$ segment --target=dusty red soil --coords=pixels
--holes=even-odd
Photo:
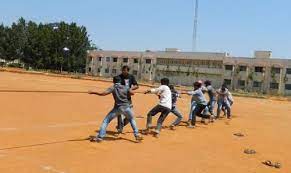
[[[167,129],[163,130],[159,139],[147,135],[141,144],[134,143],[130,127],[125,128],[125,133],[118,138],[109,133],[110,138],[101,144],[91,143],[85,139],[90,135],[94,135],[104,117],[112,107],[113,101],[111,96],[101,97],[84,94],[46,93],[0,93],[1,116],[0,127],[0,173],[39,173],[43,172],[60,173],[94,173],[98,172],[107,173],[129,172],[148,173],[175,173],[179,172],[188,173],[223,173],[228,172],[247,173],[291,172],[291,135],[290,131],[291,119],[291,103],[286,101],[280,101],[246,98],[235,98],[235,104],[233,108],[234,117],[230,122],[224,119],[209,125],[198,124],[197,129],[188,129],[182,125],[174,131]],[[0,72],[0,90],[51,90],[84,91],[94,88],[101,90],[109,87],[110,83],[24,74]],[[157,103],[157,98],[152,95],[136,94],[133,99],[135,114],[144,116]],[[187,117],[190,97],[184,96],[179,102],[179,107],[184,116]],[[264,160],[278,161],[282,163],[282,169],[270,168],[262,164]],[[247,155],[243,152],[247,147],[257,151],[256,155]],[[137,119],[139,127],[144,129],[146,119]],[[232,135],[238,132],[244,133],[246,137],[240,138]],[[168,126],[175,117],[171,115],[164,124]],[[115,133],[115,120],[110,126],[108,130]],[[143,87],[140,91],[147,89]]]

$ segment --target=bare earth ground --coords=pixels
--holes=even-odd
[[[7,173],[85,173],[108,172],[112,173],[125,172],[152,173],[175,173],[179,172],[188,173],[223,173],[227,172],[252,173],[291,172],[291,134],[290,130],[291,122],[291,103],[286,101],[280,101],[246,98],[235,98],[235,104],[233,108],[234,117],[230,122],[224,119],[209,125],[198,124],[197,129],[186,129],[183,123],[175,132],[164,128],[159,139],[149,136],[145,136],[145,140],[140,144],[134,144],[130,126],[126,128],[125,133],[119,138],[113,136],[115,121],[109,127],[108,139],[101,144],[91,143],[84,139],[90,135],[94,135],[106,114],[112,107],[113,101],[111,96],[101,97],[84,94],[44,93],[0,93],[1,118],[0,125],[0,173]],[[52,90],[85,91],[97,87],[99,91],[105,89],[110,83],[61,78],[24,74],[19,74],[0,72],[0,90],[8,89],[23,90]],[[144,116],[157,103],[157,96],[137,94],[133,98],[135,114]],[[189,96],[184,96],[179,102],[179,107],[184,116],[188,116]],[[260,162],[268,160],[282,162],[282,169],[269,168]],[[247,148],[255,149],[258,153],[254,155],[247,155],[242,152]],[[145,118],[136,120],[140,128],[145,128]],[[170,115],[164,124],[168,125],[174,120],[174,116]],[[238,132],[244,133],[246,137],[240,138],[233,135]],[[141,91],[147,89],[143,87]]]

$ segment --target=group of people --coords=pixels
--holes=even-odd
[[[147,90],[144,94],[155,94],[159,97],[159,101],[157,105],[148,112],[147,116],[146,129],[141,132],[145,135],[150,133],[153,127],[152,124],[152,117],[160,113],[155,129],[151,132],[158,138],[165,120],[170,113],[174,114],[178,118],[170,125],[170,129],[174,130],[182,121],[183,117],[177,106],[177,101],[181,94],[184,94],[192,96],[189,116],[187,124],[187,127],[194,128],[196,123],[196,118],[197,116],[202,118],[201,122],[206,124],[205,120],[208,119],[210,123],[219,118],[222,110],[229,120],[231,117],[231,107],[233,103],[233,98],[226,85],[222,85],[217,91],[213,88],[210,81],[196,81],[193,85],[194,89],[190,91],[185,91],[179,92],[175,89],[174,85],[170,85],[170,82],[168,78],[162,78],[160,87]],[[122,74],[113,78],[113,86],[112,86],[103,92],[88,91],[89,94],[95,94],[101,96],[112,94],[115,102],[113,108],[104,119],[102,123],[98,134],[90,139],[93,142],[102,142],[106,134],[106,130],[110,122],[117,117],[117,124],[116,128],[118,133],[122,133],[124,127],[128,124],[130,124],[133,130],[136,141],[139,142],[144,139],[139,132],[134,116],[133,110],[133,106],[131,97],[139,87],[135,77],[129,73],[129,66],[122,66]],[[207,93],[209,97],[208,102],[203,94]],[[215,116],[214,109],[217,102],[217,112]]]

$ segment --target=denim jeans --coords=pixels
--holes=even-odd
[[[196,116],[198,116],[204,118],[209,118],[209,115],[203,114],[202,113],[203,111],[206,107],[206,105],[197,104],[193,111],[192,115],[191,124],[195,126],[196,122]]]
[[[183,118],[182,114],[180,113],[176,106],[172,107],[171,113],[173,113],[176,117],[177,115],[177,119],[171,124],[174,126],[175,126],[179,125],[181,121]]]
[[[129,124],[129,122],[128,117],[127,119],[124,115],[120,114],[122,115],[118,115],[117,118],[117,128],[119,132],[122,132],[124,127]],[[133,105],[131,105],[131,108],[133,108]]]
[[[197,105],[195,101],[193,102],[191,102],[190,107],[189,117],[189,121],[191,121],[193,116],[193,110],[195,109],[196,105]]]
[[[160,117],[158,118],[156,130],[157,132],[161,132],[160,131],[162,127],[162,125],[164,121],[170,112],[171,110],[169,108],[159,105],[156,106],[148,113],[147,118],[147,123],[146,128],[148,129],[152,127],[152,117],[159,113],[161,113]]]
[[[222,101],[218,101],[217,114],[217,118],[221,117],[220,116],[221,111],[223,107],[226,109],[227,113],[227,117],[230,118],[231,116],[231,106],[228,100],[220,100]]]
[[[214,115],[214,109],[216,101],[217,100],[210,100],[208,103],[206,108],[204,109],[203,114],[206,115],[209,113],[212,115]]]
[[[108,114],[103,121],[102,125],[101,125],[99,133],[97,137],[102,138],[104,138],[106,135],[106,130],[110,122],[119,115],[124,115],[129,121],[134,132],[134,135],[137,136],[139,131],[138,130],[136,122],[134,118],[134,116],[133,111],[132,111],[130,106],[124,107],[125,106],[121,106],[119,107],[114,107]]]

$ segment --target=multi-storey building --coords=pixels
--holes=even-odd
[[[218,87],[225,83],[232,89],[237,89],[265,93],[287,95],[291,95],[291,59],[285,59],[271,58],[271,51],[256,51],[254,57],[233,57],[226,53],[189,52],[180,52],[173,49],[168,49],[165,51],[150,51],[142,52],[120,51],[92,51],[88,53],[86,69],[87,74],[95,76],[111,77],[120,73],[122,65],[128,65],[131,69],[131,73],[136,76],[138,80],[158,82],[162,77],[168,77],[174,85],[191,85],[196,80],[211,80],[214,86]]]

